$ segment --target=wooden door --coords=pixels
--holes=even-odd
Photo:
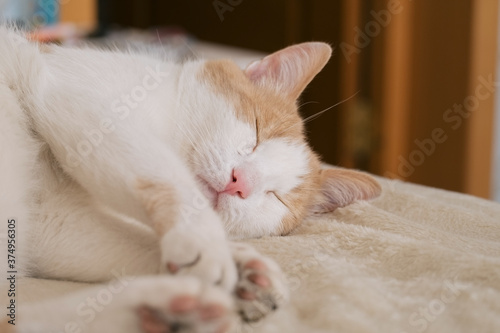
[[[487,198],[491,197],[491,181],[494,105],[494,89],[491,82],[495,80],[497,38],[498,0],[478,0],[444,1],[422,0],[405,3],[404,9],[387,28],[375,65],[381,69],[372,84],[380,94],[375,107],[379,109],[382,129],[378,172],[384,175],[418,183],[471,194]]]

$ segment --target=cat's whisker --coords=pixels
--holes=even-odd
[[[328,111],[350,100],[356,96],[360,91],[358,91],[349,97],[329,107],[310,116],[306,117],[303,121],[304,124],[315,119],[323,114]]]
[[[196,53],[190,45],[189,45],[187,41],[183,39],[184,40],[182,40],[186,47],[191,51],[192,55],[196,58],[201,58],[197,52]]]
[[[358,91],[346,99],[345,99],[325,109],[305,118],[302,122],[297,123],[285,129],[285,131],[287,131],[292,128],[296,126],[299,126],[307,123],[308,122],[313,120],[320,116],[324,113],[348,101],[356,96],[360,91]],[[304,103],[302,106],[305,105]]]
[[[316,103],[314,104],[319,104],[319,102],[317,101],[310,101],[306,102],[298,106],[298,110],[299,109],[304,106],[306,105]]]
[[[165,48],[162,41],[160,36],[159,31],[157,28],[156,31],[158,39],[159,42],[162,50],[166,50],[165,49]],[[167,56],[167,55],[166,51],[164,51],[164,55]]]
[[[202,152],[201,151],[197,146],[189,132],[186,131],[181,127],[177,124],[176,123],[176,128],[181,131],[184,135],[185,138],[191,143],[191,147],[198,153]],[[181,145],[180,145],[184,151],[188,154],[192,153],[185,147]]]
[[[163,44],[160,36],[159,31],[157,28],[156,31],[158,39],[159,42],[163,49]]]

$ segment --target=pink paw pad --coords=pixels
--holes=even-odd
[[[265,273],[269,270],[266,265],[261,261],[257,259],[253,259],[248,262],[244,265],[244,269],[258,271],[247,275],[247,279],[254,284],[260,287],[267,288],[271,286],[271,282],[269,278],[264,274],[259,274],[259,272]]]
[[[220,323],[213,329],[221,333],[228,331],[230,326],[225,317],[229,314],[229,310],[224,306],[215,303],[201,304],[199,299],[193,296],[187,295],[181,295],[172,299],[168,305],[162,309],[157,309],[146,306],[141,306],[137,311],[141,328],[143,333],[172,333],[180,330],[189,328],[193,325],[214,325],[210,322]]]
[[[180,269],[179,265],[178,265],[174,263],[169,262],[166,266],[168,271],[173,274],[177,273]]]
[[[170,329],[161,319],[160,321],[158,314],[153,310],[148,307],[144,306],[138,309],[138,313],[141,325],[142,332],[147,333],[169,333]]]
[[[256,299],[256,295],[253,293],[243,288],[238,288],[236,291],[237,296],[241,299],[248,300],[254,300]]]
[[[249,281],[261,287],[266,288],[270,286],[271,284],[271,280],[270,282],[269,278],[264,275],[263,275],[255,273],[251,274],[247,277]]]
[[[224,317],[227,313],[227,309],[224,307],[220,305],[216,304],[210,304],[203,306],[200,310],[200,317],[203,321],[207,321],[217,319]]]
[[[181,296],[177,297],[171,302],[169,307],[171,312],[178,314],[180,314],[193,311],[199,307],[199,301],[195,298],[191,296],[185,295],[187,296]]]
[[[244,265],[244,268],[247,269],[252,269],[262,271],[267,271],[268,269],[266,265],[261,261],[256,259],[252,260],[251,260]]]

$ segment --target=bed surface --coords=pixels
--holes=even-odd
[[[292,297],[290,303],[263,322],[246,327],[242,332],[396,332],[500,332],[500,204],[464,195],[385,179],[381,179],[383,195],[372,202],[359,202],[326,215],[312,217],[287,237],[270,237],[248,241],[263,253],[275,259],[285,271]],[[67,282],[25,279],[18,282],[19,303],[24,304],[61,295],[81,288],[86,285]],[[22,318],[22,307],[18,315]]]

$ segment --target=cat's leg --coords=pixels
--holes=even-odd
[[[237,265],[238,273],[239,278],[234,292],[236,300],[236,307],[238,312],[244,321],[250,322],[257,321],[274,311],[286,303],[289,297],[284,275],[276,262],[269,258],[264,256],[255,250],[252,246],[242,243],[231,242],[231,246],[233,257]]]
[[[198,279],[191,277],[178,278],[157,276],[140,278],[126,284],[116,281],[82,290],[61,298],[23,306],[19,310],[22,315],[15,327],[4,323],[2,332],[17,333],[77,332],[88,333],[155,333],[168,332],[191,333],[210,333],[227,332],[234,323],[234,315],[231,297],[225,292],[217,287],[204,284]]]
[[[162,253],[160,248],[161,232],[124,216],[100,209],[93,200],[92,196],[80,185],[66,176],[61,171],[46,162],[52,159],[50,151],[46,150],[40,156],[40,166],[43,180],[41,184],[44,190],[40,194],[41,203],[36,221],[30,228],[30,241],[28,242],[33,254],[31,271],[38,277],[61,279],[88,282],[100,282],[112,279],[118,275],[146,275],[159,273]],[[174,231],[164,233],[164,250],[171,259],[166,262],[189,261],[190,257],[182,257],[189,255],[190,237],[194,236],[192,231],[184,236],[180,230],[181,236]],[[177,203],[167,201],[162,204],[175,213]],[[163,222],[167,222],[176,216],[168,216]],[[189,268],[181,270],[183,274],[190,272]],[[210,250],[209,244],[206,244],[206,252]],[[207,261],[210,265],[210,256],[206,256]],[[172,234],[173,238],[168,238],[168,234]],[[167,270],[165,264],[161,270]],[[213,265],[218,268],[217,262]],[[224,258],[223,252],[220,258]]]
[[[155,229],[160,236],[161,260],[160,271],[175,275],[196,275],[201,277],[205,280],[225,287],[228,291],[232,290],[236,282],[237,276],[236,267],[232,259],[228,243],[219,217],[198,190],[193,190],[190,200],[178,201],[174,187],[160,183],[143,182],[139,188],[145,206],[154,222]],[[166,216],[175,216],[175,222],[166,231],[164,222]]]

